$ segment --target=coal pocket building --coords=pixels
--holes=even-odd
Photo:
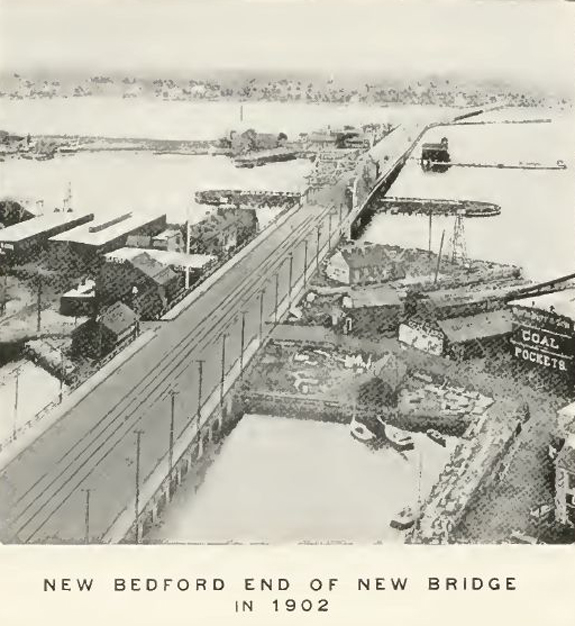
[[[502,346],[511,333],[512,327],[512,316],[507,310],[497,310],[464,317],[459,317],[443,319],[423,319],[419,314],[409,318],[400,324],[398,332],[398,340],[404,344],[436,356],[448,356],[460,359],[482,356],[486,350]]]
[[[527,366],[537,368],[543,373],[556,374],[572,382],[574,377],[575,335],[574,323],[575,319],[575,287],[560,291],[533,297],[514,300],[509,303],[513,313],[513,330],[511,338],[512,356]]]

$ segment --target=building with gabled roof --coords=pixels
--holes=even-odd
[[[127,255],[122,259],[108,259],[101,266],[97,282],[97,293],[100,304],[107,305],[113,302],[121,301],[127,304],[143,319],[155,319],[168,308],[170,303],[183,287],[183,275],[175,272],[155,259],[146,250],[137,250],[137,254]]]
[[[136,335],[138,327],[138,317],[132,309],[122,302],[116,302],[102,310],[100,314],[88,320],[72,331],[72,354],[77,357],[81,356],[94,359],[99,359],[108,354],[121,344],[131,339]]]

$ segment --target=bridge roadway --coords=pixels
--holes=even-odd
[[[340,217],[345,221],[343,181],[316,194],[314,202],[295,207],[276,227],[260,235],[250,250],[239,259],[233,260],[203,293],[190,299],[176,318],[161,323],[152,339],[113,370],[109,363],[109,375],[70,409],[50,428],[4,468],[0,475],[0,541],[7,543],[81,543],[85,536],[85,490],[90,489],[89,535],[94,543],[102,539],[135,497],[135,429],[141,429],[140,477],[143,484],[168,455],[171,411],[170,392],[175,392],[174,437],[177,442],[196,417],[199,405],[221,385],[222,378],[240,358],[242,345],[246,346],[269,331],[265,322],[274,319],[278,300],[288,297],[290,276],[293,283],[304,275],[304,264],[311,271],[318,260],[338,238],[336,231]],[[420,123],[410,131],[394,132],[388,150],[381,141],[373,150],[377,159],[384,153],[389,157],[381,162],[383,173],[391,171],[414,144],[424,125]],[[346,219],[353,219],[357,209]],[[328,223],[333,227],[331,238]]]

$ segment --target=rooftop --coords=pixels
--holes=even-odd
[[[368,267],[390,263],[397,263],[402,260],[407,250],[399,247],[365,243],[366,244],[340,248],[344,259],[350,268],[357,268]]]
[[[164,266],[174,266],[178,268],[200,269],[213,262],[217,261],[217,257],[203,254],[188,254],[172,251],[168,251],[156,249],[145,249],[128,247],[124,247],[105,255],[106,260],[129,261],[144,253],[163,265]]]
[[[127,234],[150,223],[158,218],[165,217],[165,214],[160,214],[146,215],[129,213],[124,216],[119,215],[115,218],[104,219],[96,224],[84,224],[68,231],[52,237],[49,241],[63,241],[98,246],[103,245],[119,237]]]
[[[509,305],[539,310],[564,316],[575,321],[575,287],[542,295],[528,297],[511,301]]]
[[[481,338],[505,334],[511,331],[512,327],[512,316],[510,312],[505,310],[498,310],[466,317],[460,317],[438,320],[437,324],[451,342],[459,343]]]
[[[85,218],[87,222],[93,219],[93,214],[79,214],[75,212],[51,212],[35,217],[0,230],[0,242],[18,242],[43,233],[50,230],[70,223],[82,218]],[[71,230],[61,235],[67,234],[80,228],[88,228],[87,223]]]
[[[140,254],[132,258],[130,261],[132,265],[157,283],[162,285],[167,283],[176,276],[172,270],[156,260],[146,251],[140,251]]]
[[[122,333],[135,323],[138,319],[136,313],[125,304],[121,302],[117,302],[104,310],[99,320],[101,324],[105,326],[117,335]]]

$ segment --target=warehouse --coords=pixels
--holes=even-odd
[[[45,248],[52,237],[76,227],[83,228],[85,224],[94,218],[94,214],[85,214],[81,215],[71,212],[52,212],[20,222],[0,230],[0,249],[5,255],[5,259],[8,264],[18,264],[32,259],[41,250]]]
[[[486,349],[500,346],[511,333],[512,325],[512,317],[509,311],[499,310],[476,314],[471,316],[442,319],[429,321],[417,316],[409,318],[400,324],[398,334],[399,341],[404,344],[437,356],[449,356],[460,359],[481,356]]]
[[[543,371],[556,373],[568,380],[572,381],[575,373],[573,363],[575,352],[575,287],[561,291],[515,300],[509,303],[513,313],[512,356],[529,367],[535,367]]]
[[[96,273],[103,254],[126,245],[128,237],[132,235],[155,235],[165,230],[166,226],[166,214],[140,215],[128,212],[103,220],[98,220],[93,224],[80,226],[60,235],[51,238],[49,242],[49,263],[52,268],[59,269],[64,266],[73,274],[89,271]]]

